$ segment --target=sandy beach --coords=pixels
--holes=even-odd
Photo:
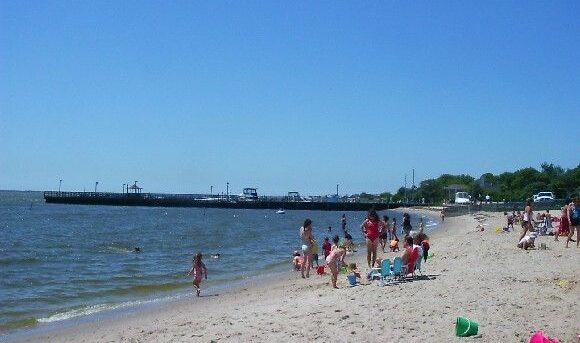
[[[520,250],[516,246],[521,227],[509,233],[497,232],[496,227],[504,225],[505,219],[502,213],[483,213],[446,218],[440,229],[429,238],[434,256],[423,264],[424,277],[379,287],[373,282],[348,288],[344,274],[339,275],[338,290],[329,286],[330,275],[318,276],[314,273],[307,279],[302,279],[299,274],[290,271],[279,278],[252,284],[215,295],[198,298],[189,297],[179,302],[128,315],[119,316],[24,338],[22,342],[264,342],[292,341],[385,342],[447,342],[458,341],[495,342],[527,342],[533,332],[540,329],[561,342],[578,342],[580,331],[580,300],[578,263],[580,251],[573,243],[569,249],[564,248],[565,238],[555,243],[553,236],[541,236],[536,241],[536,247],[545,242],[547,250]],[[458,338],[453,334],[456,316],[465,316],[479,323],[479,335],[469,338]],[[354,258],[347,256],[347,262],[356,262],[362,271],[366,265],[365,257],[361,255]],[[476,228],[479,223],[485,225],[483,233]],[[384,253],[391,259],[401,253]]]

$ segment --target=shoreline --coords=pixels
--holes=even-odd
[[[479,323],[478,342],[526,342],[533,331],[543,329],[547,335],[558,338],[562,342],[575,342],[580,331],[578,304],[580,300],[578,289],[579,272],[573,262],[580,252],[576,247],[565,249],[563,242],[553,242],[553,236],[540,236],[535,244],[546,243],[548,250],[522,250],[515,247],[520,228],[508,233],[496,232],[495,228],[505,222],[501,212],[446,218],[440,229],[429,233],[433,258],[422,265],[426,277],[377,287],[375,283],[365,283],[349,288],[344,274],[339,274],[337,291],[329,287],[329,274],[320,277],[314,274],[304,280],[296,273],[290,271],[270,280],[247,284],[216,296],[190,297],[168,305],[116,318],[109,318],[56,331],[12,340],[16,342],[58,341],[179,341],[198,342],[279,341],[291,339],[295,341],[353,341],[420,342],[427,341],[444,342],[460,340],[454,337],[454,321],[457,316],[465,316]],[[366,265],[364,249],[359,249],[362,254],[347,256],[347,262],[356,262],[359,268]],[[486,224],[483,233],[476,228],[482,221]],[[435,213],[428,211],[422,213],[431,216]],[[401,254],[385,253],[389,257]]]
[[[113,318],[130,316],[135,313],[157,307],[169,307],[174,303],[188,298],[192,295],[190,285],[171,291],[154,293],[144,298],[124,301],[119,303],[105,303],[91,305],[79,310],[71,309],[47,315],[41,318],[33,319],[34,325],[27,324],[23,326],[7,329],[0,333],[0,341],[11,341],[25,339],[30,336],[36,336],[68,329],[77,326]],[[271,266],[259,272],[253,272],[227,281],[223,283],[215,283],[211,280],[205,283],[204,291],[213,296],[217,294],[234,292],[239,288],[256,283],[269,282],[273,279],[279,278],[282,274],[292,275],[291,269],[286,267],[290,265],[289,261],[274,261]],[[355,256],[363,256],[364,243],[360,242],[355,246]],[[402,211],[395,210],[398,214],[402,216]],[[322,263],[322,257],[318,260]]]

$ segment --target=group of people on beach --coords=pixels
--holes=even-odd
[[[396,218],[391,224],[389,216],[383,216],[382,221],[374,208],[368,211],[367,216],[360,225],[361,230],[364,236],[367,250],[367,264],[369,269],[380,266],[381,260],[377,258],[377,251],[380,243],[384,254],[387,242],[391,241],[389,245],[392,252],[399,251],[399,239],[397,233]],[[322,247],[325,265],[330,269],[332,287],[337,288],[337,281],[339,270],[343,267],[347,267],[345,260],[347,253],[352,251],[352,236],[346,231],[346,217],[343,213],[341,221],[344,237],[342,242],[338,235],[333,236],[331,245],[329,237],[325,237]],[[409,214],[404,212],[403,219],[404,251],[401,257],[408,270],[412,271],[417,258],[423,257],[423,253],[429,249],[428,238],[424,233],[424,225],[422,217],[419,226],[420,230],[412,238],[411,233],[412,228]],[[318,265],[316,240],[314,239],[311,219],[306,219],[300,228],[299,234],[302,245],[302,252],[294,251],[293,262],[295,270],[300,271],[302,278],[308,278],[314,262]],[[360,277],[360,273],[356,269],[356,265],[350,263],[347,270]]]
[[[533,203],[531,199],[527,199],[523,213],[518,212],[516,213],[507,214],[507,230],[515,223],[521,222],[522,230],[518,240],[518,247],[525,250],[536,247],[534,243],[538,233],[534,228],[534,225],[542,225],[544,230],[555,226],[553,233],[555,237],[554,241],[558,241],[558,236],[567,236],[566,243],[568,249],[570,241],[575,241],[578,247],[580,243],[580,197],[576,196],[571,200],[567,199],[561,209],[561,215],[559,218],[551,215],[548,210],[544,213],[539,213],[534,218],[533,209]],[[576,231],[576,240],[572,239]]]

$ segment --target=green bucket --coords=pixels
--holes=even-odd
[[[476,335],[478,331],[478,324],[475,322],[463,317],[457,317],[456,321],[455,330],[455,335],[459,337],[467,337],[469,336]]]

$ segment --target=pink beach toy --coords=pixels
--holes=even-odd
[[[559,343],[557,339],[549,339],[551,338],[545,336],[541,330],[536,332],[530,337],[529,342],[530,343]]]

